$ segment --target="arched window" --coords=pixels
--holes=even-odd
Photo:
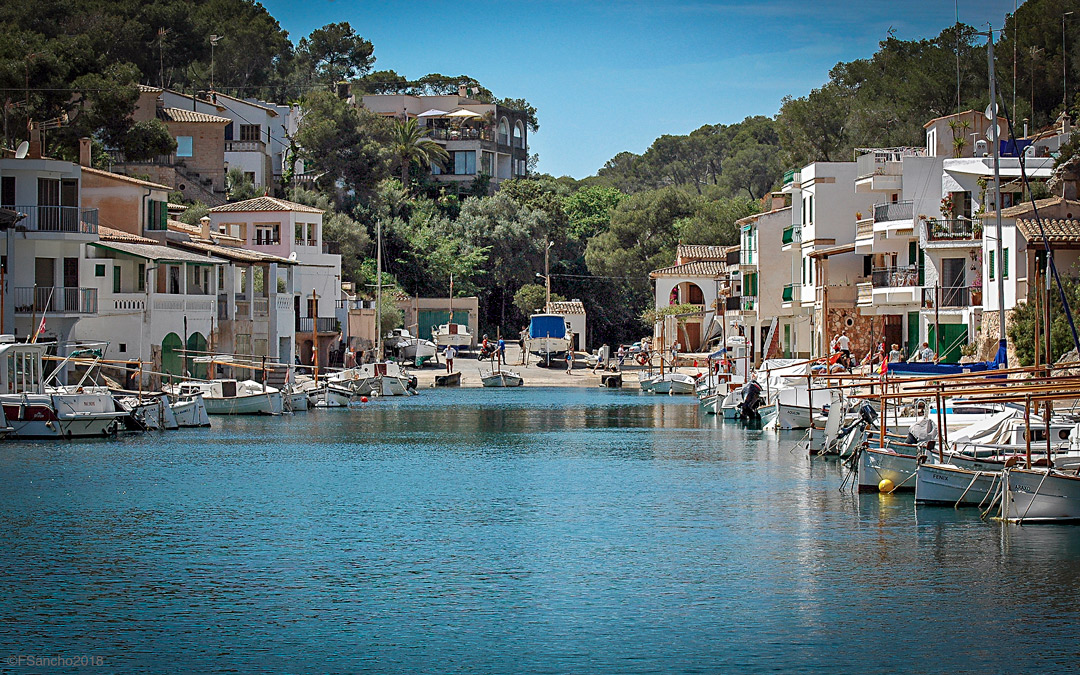
[[[498,143],[505,145],[510,145],[509,134],[509,125],[507,120],[505,117],[500,120],[498,130]]]
[[[513,135],[514,141],[513,146],[516,148],[524,148],[524,131],[522,123],[519,121],[515,123]]]

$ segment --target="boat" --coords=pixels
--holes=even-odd
[[[473,337],[467,325],[452,323],[441,324],[432,330],[433,340],[437,347],[442,350],[449,346],[455,347],[455,349],[462,350],[470,348],[473,342]]]
[[[122,407],[130,411],[130,415],[136,419],[140,427],[146,430],[175,430],[179,427],[167,395],[163,393],[143,393],[112,390],[113,395]]]
[[[11,428],[10,434],[19,438],[72,438],[111,435],[117,431],[125,418],[130,418],[130,412],[119,405],[107,388],[84,385],[47,387],[43,369],[43,358],[48,346],[41,343],[16,343],[13,335],[0,336],[0,359],[8,364],[0,371],[0,403],[6,420],[0,428]],[[87,350],[76,350],[64,361],[87,354]],[[94,357],[93,365],[100,361],[101,353],[97,350],[89,350]],[[59,366],[53,373],[63,372]],[[90,373],[89,368],[83,379]]]
[[[919,464],[916,469],[915,488],[915,502],[922,505],[981,506],[988,504],[992,499],[993,492],[999,487],[1001,480],[1001,471],[1004,467],[1004,463],[1000,464],[996,470],[965,468],[929,460]]]
[[[1012,467],[1003,470],[1001,485],[1001,520],[1014,523],[1039,522],[1071,522],[1080,521],[1080,476],[1051,469],[1031,469]]]
[[[573,343],[573,333],[569,330],[565,319],[562,315],[547,313],[536,313],[531,316],[528,332],[525,342],[527,351],[539,357],[542,365],[546,367],[554,360],[563,359]]]
[[[482,383],[484,387],[515,387],[523,385],[523,379],[517,372],[510,370],[494,370],[486,375],[482,375]]]
[[[208,415],[280,415],[283,411],[283,399],[280,390],[252,380],[239,381],[232,379],[206,381],[184,381],[175,386],[172,392],[181,397],[201,394]]]
[[[193,392],[182,396],[170,397],[170,406],[177,425],[181,428],[188,428],[207,427],[211,426],[206,406],[201,393]]]
[[[656,384],[660,377],[658,374],[643,372],[638,372],[639,384],[639,388],[643,391],[648,392],[652,392]]]
[[[311,405],[308,391],[302,390],[294,387],[290,387],[282,391],[284,411],[295,412],[307,411]]]
[[[881,492],[881,486],[887,479],[892,485],[885,492],[911,491],[915,490],[914,478],[918,462],[918,455],[897,452],[891,449],[878,447],[864,449],[858,454],[857,469],[857,483],[859,492]]]
[[[413,336],[406,328],[395,328],[384,339],[384,348],[390,351],[396,360],[411,362],[417,367],[422,367],[427,360],[435,358],[438,347],[434,342]]]
[[[328,384],[338,386],[350,392],[354,396],[407,396],[415,394],[417,389],[417,378],[411,375],[398,363],[391,361],[367,363],[336,373],[327,378]]]
[[[461,380],[461,372],[453,372],[434,376],[434,386],[439,387],[453,387],[460,386]]]
[[[666,383],[667,393],[671,395],[682,395],[695,393],[696,379],[691,376],[680,373],[672,373],[662,377]]]

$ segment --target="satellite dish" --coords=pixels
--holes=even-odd
[[[295,251],[292,251],[289,256],[289,260],[293,261],[297,260],[297,256]]]
[[[997,108],[995,103],[990,103],[987,107],[984,114],[985,114],[986,119],[993,121],[996,116]]]
[[[985,135],[988,141],[993,141],[994,133],[995,126],[997,129],[998,137],[1001,138],[1002,132],[1001,125],[991,125],[987,130]]]
[[[15,159],[21,159],[25,158],[27,154],[29,149],[29,145],[28,141],[22,141],[16,150]]]

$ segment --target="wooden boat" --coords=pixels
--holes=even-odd
[[[449,346],[452,346],[459,350],[470,348],[473,342],[473,336],[470,332],[468,326],[463,324],[450,323],[446,324],[441,324],[432,330],[433,336],[433,341],[438,348],[443,349]]]
[[[420,368],[426,361],[435,358],[438,348],[434,342],[413,336],[404,328],[395,328],[384,338],[384,348],[388,349],[397,360],[409,362]]]
[[[694,394],[697,382],[696,379],[688,375],[680,373],[673,373],[663,376],[667,383],[667,393],[673,395],[677,395]],[[662,393],[658,391],[655,393]]]
[[[639,386],[642,391],[651,392],[654,390],[656,384],[660,377],[658,374],[639,372],[638,374],[639,382]]]
[[[880,483],[885,480],[891,481],[892,485],[890,492],[911,491],[915,489],[914,478],[919,458],[914,454],[902,454],[892,450],[880,448],[865,448],[859,455],[857,466],[857,483],[859,492],[878,492]]]
[[[211,426],[206,406],[200,393],[191,393],[174,399],[170,405],[174,417],[178,426],[182,428],[205,427]]]
[[[932,461],[927,461],[917,465],[915,483],[915,504],[961,506],[979,506],[988,504],[992,498],[992,492],[1000,486],[1002,464],[995,470],[986,470],[970,469]]]
[[[1001,518],[1008,522],[1020,523],[1037,522],[1071,522],[1080,521],[1080,476],[1051,469],[1027,469],[1013,467],[1003,470],[1001,485]]]
[[[482,383],[484,387],[515,387],[523,385],[523,378],[515,372],[510,370],[495,370],[486,375],[482,376]]]
[[[213,415],[280,415],[283,410],[283,399],[279,390],[252,380],[239,381],[231,379],[206,381],[183,381],[175,389],[175,393],[180,397],[201,394],[208,414]]]
[[[461,380],[461,372],[453,372],[440,375],[436,375],[434,379],[434,386],[439,387],[453,387],[460,386]]]

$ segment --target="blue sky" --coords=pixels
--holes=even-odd
[[[538,171],[581,178],[595,173],[609,158],[624,150],[641,153],[661,134],[686,134],[704,124],[735,123],[749,115],[775,115],[785,95],[802,96],[827,81],[829,69],[838,62],[870,56],[891,27],[901,39],[933,37],[955,20],[953,0],[864,1],[814,0],[735,0],[654,2],[638,1],[548,0],[366,2],[262,0],[295,42],[326,23],[345,21],[375,46],[376,69],[391,69],[411,79],[435,72],[447,75],[471,75],[499,96],[527,98],[538,110],[540,132],[530,135],[530,149],[541,156]],[[958,0],[959,20],[972,25],[1001,27],[1015,0]]]

